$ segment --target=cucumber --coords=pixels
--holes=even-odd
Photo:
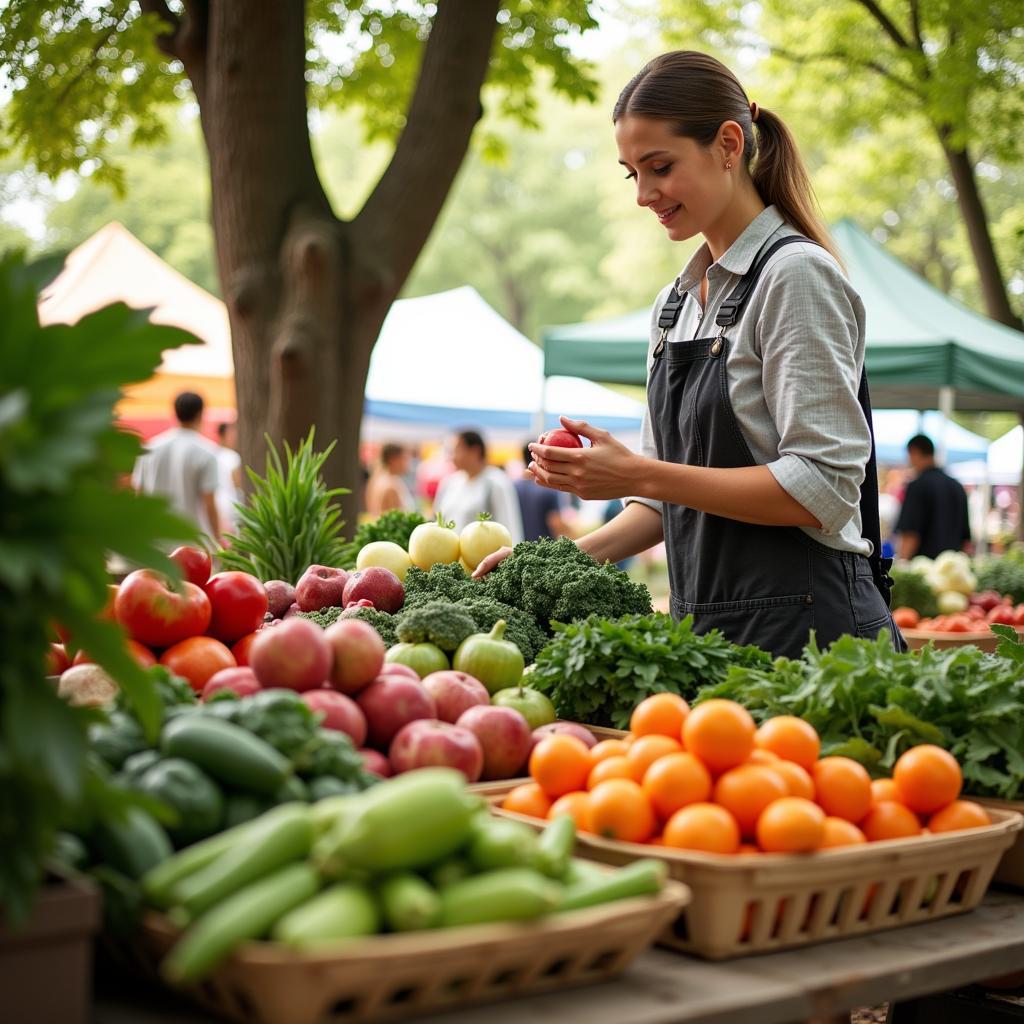
[[[353,806],[358,807],[358,802],[353,802],[357,794],[345,794],[325,798],[317,801],[310,809],[310,815],[317,838],[332,831],[341,824],[343,815],[347,814]]]
[[[272,936],[275,940],[295,948],[306,949],[339,941],[374,934],[380,930],[380,917],[376,903],[366,887],[350,883],[340,883],[333,886],[289,912],[277,923]]]
[[[574,852],[576,837],[576,827],[574,819],[568,815],[559,815],[547,825],[537,842],[535,861],[537,868],[550,877],[560,880],[564,878]]]
[[[464,857],[454,856],[433,867],[428,873],[429,880],[436,888],[440,889],[469,877],[473,872],[469,863]]]
[[[385,922],[390,929],[397,932],[421,930],[437,926],[441,917],[441,900],[437,891],[419,875],[409,872],[403,872],[389,877],[380,882],[377,892]]]
[[[120,816],[108,818],[97,823],[91,838],[94,846],[102,861],[133,879],[141,879],[145,874],[173,856],[173,849],[166,831],[150,814],[138,807],[130,806]]]
[[[192,715],[175,719],[166,725],[161,736],[161,749],[168,756],[180,757],[197,765],[221,783],[272,797],[292,774],[292,765],[287,759],[267,743],[242,727],[220,719],[201,715]]]
[[[534,870],[527,868],[506,868],[474,876],[453,884],[441,890],[442,913],[441,927],[449,927],[494,922],[533,919],[553,910],[561,899],[562,887]]]
[[[307,806],[300,804],[285,804],[250,823],[240,842],[233,845],[220,857],[194,873],[187,876],[173,888],[173,902],[192,920],[236,891],[308,855],[312,844],[313,833]]]
[[[639,860],[608,874],[602,879],[585,880],[566,888],[557,908],[558,912],[585,908],[617,900],[638,897],[659,892],[666,878],[667,870],[664,862],[651,858]]]
[[[608,875],[608,869],[594,862],[574,857],[570,861],[564,875],[561,880],[566,887],[573,886],[583,883],[602,879]]]
[[[538,841],[536,832],[529,826],[521,822],[487,817],[474,819],[468,850],[468,857],[471,864],[477,871],[486,871],[504,868],[532,866],[538,853]]]
[[[306,863],[291,864],[235,892],[222,903],[212,909],[187,930],[162,964],[161,972],[168,981],[178,984],[193,982],[205,976],[224,958],[244,942],[262,937],[282,917],[311,898],[319,888],[319,879],[314,869]]]
[[[365,868],[380,872],[425,868],[455,853],[469,839],[472,819],[482,805],[482,799],[466,791],[465,775],[453,769],[434,767],[410,772],[384,781],[356,797],[338,826],[319,841],[315,860],[326,876],[333,877],[348,867]]]

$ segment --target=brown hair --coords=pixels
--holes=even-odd
[[[630,114],[667,120],[676,135],[694,139],[699,145],[711,146],[723,122],[731,120],[740,125],[744,138],[743,160],[765,205],[775,205],[785,220],[800,233],[817,242],[839,260],[839,255],[821,219],[810,179],[793,137],[780,117],[762,107],[757,107],[756,136],[750,101],[735,75],[717,59],[698,51],[672,51],[652,59],[621,91],[613,111],[613,123]]]
[[[380,461],[383,467],[387,468],[394,459],[404,454],[405,448],[401,445],[389,442],[383,445],[380,452]]]

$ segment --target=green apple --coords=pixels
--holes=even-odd
[[[408,554],[401,546],[396,543],[387,541],[377,541],[364,545],[360,550],[357,556],[356,567],[358,571],[371,567],[380,567],[388,569],[396,575],[400,580],[404,581],[406,574],[412,563]]]
[[[537,690],[527,686],[519,686],[500,690],[491,697],[492,705],[511,708],[520,712],[526,720],[532,730],[555,721],[557,716],[554,706],[547,696]]]

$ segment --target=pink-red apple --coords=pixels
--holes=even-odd
[[[379,751],[368,748],[360,748],[358,752],[363,757],[363,765],[366,771],[384,778],[393,776],[393,770],[387,757]]]
[[[263,583],[268,601],[268,613],[274,618],[281,618],[296,600],[296,590],[290,583],[280,580],[270,580]]]
[[[392,675],[378,677],[358,695],[357,700],[367,719],[369,745],[380,750],[386,750],[397,732],[407,723],[420,719],[435,719],[437,715],[434,700],[419,681]]]
[[[583,444],[578,435],[568,430],[561,428],[556,428],[542,434],[538,439],[538,443],[546,445],[569,448],[582,448]]]
[[[394,675],[412,679],[416,681],[420,681],[420,677],[413,668],[402,663],[394,663],[385,661],[384,665],[378,674],[378,678],[382,676]]]
[[[343,606],[347,606],[351,602],[357,602],[364,598],[370,600],[376,609],[393,614],[403,607],[405,593],[403,585],[397,574],[388,569],[377,566],[371,566],[353,573],[349,578],[344,590]]]
[[[471,731],[478,739],[483,752],[482,778],[489,780],[511,778],[523,772],[532,744],[531,731],[523,716],[514,709],[487,705],[473,707],[464,712],[457,722],[457,726]]]
[[[466,673],[453,670],[446,670],[431,673],[422,679],[422,684],[434,699],[437,707],[437,716],[440,720],[451,723],[456,723],[461,715],[471,707],[490,704],[490,696],[485,686],[477,679]]]
[[[266,688],[280,687],[303,691],[319,687],[325,683],[331,671],[332,651],[322,629],[307,619],[294,618],[283,622],[273,628],[259,631],[249,650],[249,663],[261,685]]]
[[[361,747],[366,740],[367,730],[367,722],[362,710],[350,697],[333,690],[322,688],[305,691],[302,696],[303,701],[315,712],[322,713],[321,726],[347,734],[356,747]]]
[[[535,728],[532,733],[531,749],[538,742],[545,737],[552,734],[566,734],[574,736],[581,740],[588,748],[592,748],[598,742],[596,737],[584,726],[578,723],[565,721],[556,721]]]
[[[306,612],[317,611],[327,607],[344,607],[343,594],[350,575],[344,569],[320,565],[311,565],[305,571],[295,587],[295,600],[301,610]]]
[[[261,687],[252,669],[246,665],[218,670],[208,681],[203,688],[201,696],[204,701],[221,690],[229,690],[241,697],[249,696],[260,691]]]
[[[324,636],[331,650],[332,666],[329,675],[330,685],[345,694],[355,695],[371,684],[383,668],[386,651],[383,641],[375,629],[367,623],[357,619],[339,620],[324,631]]]
[[[437,720],[427,719],[409,722],[394,736],[389,749],[389,760],[396,773],[432,766],[444,766],[454,768],[462,772],[470,783],[476,782],[480,777],[484,762],[484,754],[479,741],[471,730]]]

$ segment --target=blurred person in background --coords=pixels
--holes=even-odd
[[[221,422],[217,428],[219,447],[217,454],[218,462],[218,486],[216,494],[216,502],[222,528],[225,532],[233,530],[236,520],[235,504],[242,500],[242,470],[241,457],[237,450],[237,428],[235,423]]]
[[[530,541],[542,538],[555,538],[571,535],[562,513],[562,500],[560,492],[541,486],[530,475],[514,481],[514,487],[518,498],[523,527],[524,540]],[[523,448],[523,462],[526,466],[533,460],[527,443]]]
[[[514,544],[524,539],[519,501],[513,482],[503,470],[487,464],[487,449],[482,435],[476,430],[464,430],[453,436],[451,454],[455,471],[440,483],[434,504],[435,510],[441,513],[446,521],[453,521],[457,532],[485,512],[508,529]]]
[[[174,409],[179,425],[160,434],[150,440],[135,465],[132,477],[133,486],[138,493],[163,495],[168,499],[175,512],[195,523],[219,545],[223,546],[220,521],[216,500],[219,478],[218,446],[201,434],[204,403],[201,396],[192,392],[182,392],[174,399]]]
[[[385,443],[381,449],[378,463],[374,467],[365,486],[365,504],[367,514],[375,518],[387,511],[397,509],[405,511],[414,511],[416,506],[413,496],[404,478],[409,473],[411,464],[411,451],[406,447],[393,443]]]
[[[934,444],[927,435],[919,434],[907,441],[908,462],[916,475],[907,485],[895,531],[899,536],[899,557],[906,560],[920,554],[932,558],[946,550],[970,550],[971,540],[967,496],[962,485],[936,465]]]

